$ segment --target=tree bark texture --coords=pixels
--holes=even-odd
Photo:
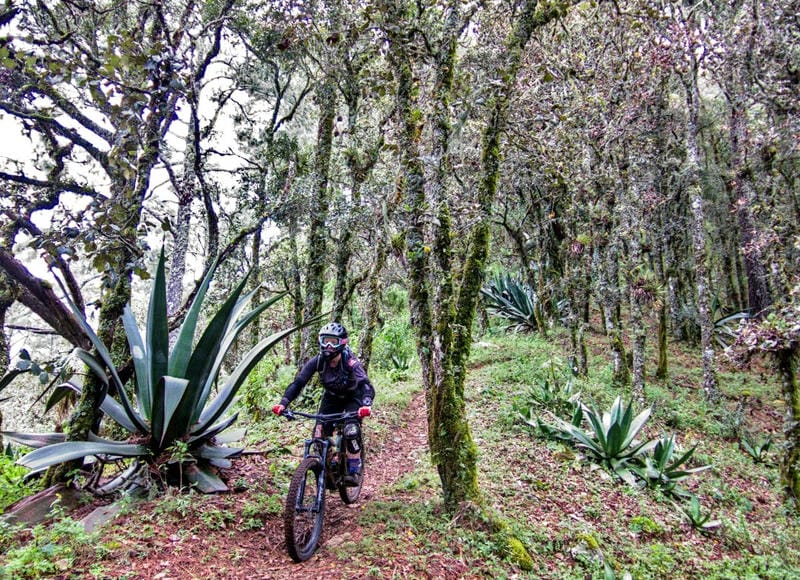
[[[730,118],[730,128],[732,187],[734,194],[734,200],[742,246],[747,283],[749,312],[756,317],[762,316],[768,308],[772,301],[762,249],[762,242],[752,212],[753,205],[757,203],[755,190],[752,180],[752,172],[749,167],[745,150],[747,139],[747,122],[743,104],[737,100],[731,103]]]
[[[326,78],[318,92],[320,117],[318,122],[316,152],[314,163],[314,184],[312,193],[309,235],[308,260],[306,269],[304,318],[308,319],[321,315],[324,290],[327,259],[327,232],[329,185],[329,176],[333,139],[333,130],[336,113],[336,86],[332,78]],[[307,327],[302,330],[303,340],[301,358],[306,358],[311,348],[310,335],[314,330]]]
[[[692,217],[691,229],[694,253],[695,277],[698,315],[701,334],[701,344],[703,367],[703,388],[708,401],[717,402],[720,397],[716,374],[716,361],[712,342],[713,334],[709,289],[709,279],[706,248],[705,214],[700,179],[700,153],[698,145],[699,123],[699,95],[696,62],[692,70],[683,77],[685,87],[687,108],[686,135],[686,178]]]
[[[797,345],[792,349],[784,349],[777,352],[778,364],[786,410],[783,428],[785,443],[781,464],[781,481],[788,497],[796,504],[800,499],[800,381],[798,377],[798,362],[800,358],[800,353]]]

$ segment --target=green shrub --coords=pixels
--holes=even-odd
[[[587,454],[622,479],[631,484],[636,483],[632,469],[634,461],[643,456],[656,445],[656,441],[637,442],[636,438],[649,418],[651,409],[647,409],[634,417],[631,403],[623,406],[621,396],[617,398],[609,411],[601,413],[593,406],[582,405],[582,414],[588,421],[590,428],[588,434],[575,424],[575,416],[571,423],[553,415],[556,422],[555,428],[579,448],[585,450]]]
[[[742,435],[739,441],[740,446],[749,456],[753,458],[754,462],[758,464],[766,464],[768,461],[768,452],[770,451],[772,444],[772,440],[771,436],[768,436],[764,439],[756,438],[746,433]]]
[[[721,522],[717,520],[711,520],[711,512],[704,512],[697,497],[692,495],[688,507],[678,506],[680,513],[685,517],[692,527],[702,532],[709,532],[720,526]]]
[[[415,354],[415,340],[413,331],[407,319],[396,319],[386,323],[375,338],[373,349],[373,362],[380,369],[399,371],[395,379],[402,379],[410,368]]]
[[[17,456],[9,447],[5,452],[0,453],[0,514],[8,507],[21,499],[38,491],[41,487],[41,480],[27,482],[23,479],[29,470],[15,463]]]

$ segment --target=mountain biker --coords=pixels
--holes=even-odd
[[[316,371],[319,375],[324,389],[318,413],[327,414],[356,411],[357,417],[345,421],[343,431],[347,452],[347,474],[344,482],[351,485],[359,485],[361,472],[360,447],[359,449],[361,419],[370,416],[375,392],[364,368],[347,345],[348,341],[348,333],[344,326],[338,322],[331,322],[321,328],[318,335],[320,353],[307,361],[287,388],[279,403],[273,406],[272,411],[279,416],[300,394]],[[322,423],[318,421],[314,428],[314,437],[329,437],[332,433],[333,425],[329,423]]]

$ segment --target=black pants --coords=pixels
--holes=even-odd
[[[318,413],[321,414],[330,414],[346,412],[356,412],[362,405],[360,398],[345,398],[336,396],[325,391],[322,397]],[[332,435],[335,422],[319,423],[318,421],[317,426],[322,424],[323,428],[322,433],[322,437],[328,437]],[[346,424],[354,423],[359,426],[360,432],[360,421],[357,417],[345,421]]]

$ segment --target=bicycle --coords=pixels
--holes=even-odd
[[[357,441],[360,450],[361,472],[355,483],[344,481],[347,474],[347,456],[342,433],[345,420],[357,417],[357,411],[325,415],[304,413],[286,409],[280,414],[290,420],[302,417],[334,425],[333,435],[329,437],[313,437],[304,442],[304,457],[291,479],[284,508],[284,533],[289,554],[296,563],[308,560],[318,548],[323,528],[326,490],[338,490],[341,500],[346,504],[352,504],[358,500],[363,486],[365,450],[360,432]]]

